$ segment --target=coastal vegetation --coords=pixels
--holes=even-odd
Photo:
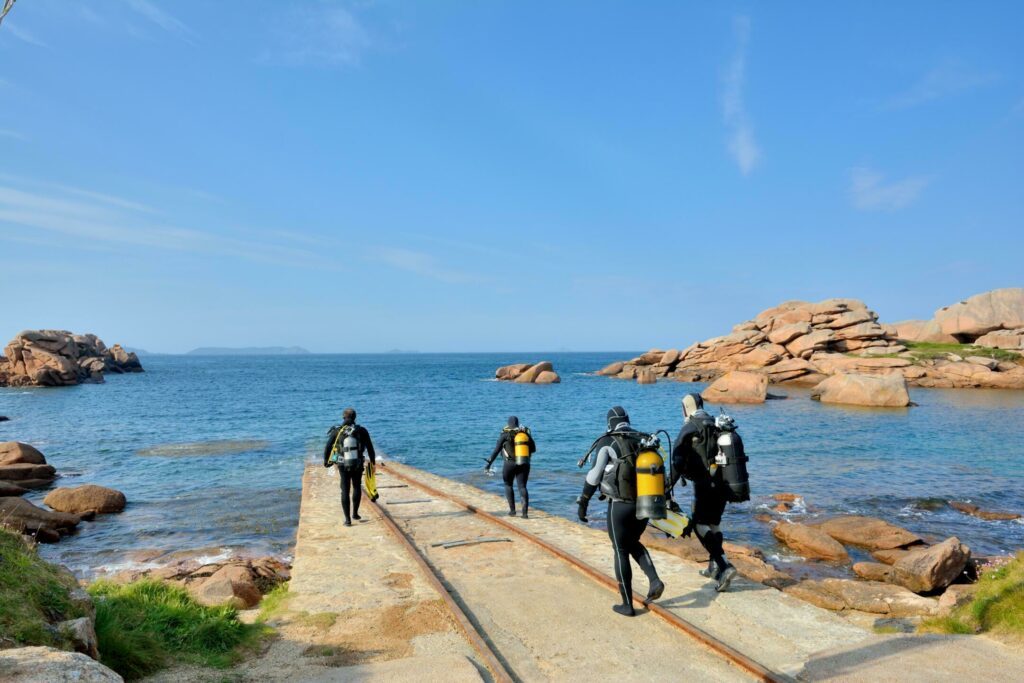
[[[96,630],[102,662],[129,680],[139,678],[173,663],[192,663],[215,668],[225,668],[236,662],[258,643],[267,628],[240,622],[236,609],[228,606],[208,607],[200,605],[182,588],[158,581],[144,579],[124,585],[103,581],[92,584],[88,590],[96,600]]]
[[[953,609],[949,615],[925,620],[921,626],[921,631],[930,632],[961,634],[987,633],[1024,639],[1024,552],[1020,552],[1013,559],[999,567],[982,574],[970,601]]]
[[[72,592],[76,587],[73,577],[39,558],[35,551],[23,541],[20,535],[0,529],[0,648],[21,645],[43,645],[57,647],[66,647],[69,639],[57,625],[61,622],[85,616],[87,607],[72,598]]]

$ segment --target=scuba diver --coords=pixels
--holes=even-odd
[[[686,537],[695,531],[700,542],[709,554],[709,564],[699,574],[717,580],[716,591],[726,592],[738,572],[725,556],[723,546],[724,539],[720,526],[726,503],[749,500],[749,489],[742,441],[731,418],[725,415],[714,418],[704,410],[702,396],[691,392],[682,399],[684,422],[673,448],[672,457],[673,473],[670,491],[679,479],[684,478],[693,482],[694,496],[690,521],[682,535]]]
[[[601,498],[609,498],[607,518],[608,532],[614,549],[615,571],[622,602],[613,606],[615,613],[633,617],[631,556],[649,580],[649,589],[644,605],[661,597],[666,586],[659,578],[650,554],[640,540],[650,518],[658,514],[649,508],[652,496],[644,496],[640,488],[647,488],[638,481],[638,462],[646,453],[644,439],[650,436],[631,428],[627,412],[617,405],[608,411],[606,432],[593,445],[590,452],[597,450],[594,466],[588,471],[581,495],[577,498],[579,519],[586,524],[589,501],[600,486]],[[662,463],[660,506],[665,508],[663,464]],[[584,463],[589,454],[579,463]]]
[[[323,454],[324,467],[337,466],[340,478],[341,503],[345,518],[344,526],[351,526],[353,517],[357,520],[361,519],[358,512],[362,496],[360,482],[364,469],[365,459],[364,454],[368,454],[371,468],[376,466],[376,457],[373,443],[367,430],[356,423],[356,411],[352,408],[346,408],[342,414],[342,424],[333,426],[329,431]]]
[[[529,476],[531,455],[536,451],[536,446],[528,427],[521,427],[517,416],[510,416],[491,455],[486,461],[486,471],[490,473],[492,464],[500,452],[505,457],[502,471],[505,493],[509,508],[509,516],[515,516],[516,512],[513,482],[517,485],[522,503],[522,518],[528,519],[529,496],[527,489],[527,481]]]

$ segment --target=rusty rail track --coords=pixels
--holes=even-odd
[[[502,662],[498,654],[491,646],[458,603],[454,599],[441,581],[436,572],[410,538],[401,528],[384,506],[367,495],[366,499],[376,508],[389,531],[400,541],[423,572],[427,580],[437,592],[448,608],[459,628],[490,671],[495,681],[499,683],[513,683],[514,679]]]
[[[392,468],[386,468],[386,474],[481,517],[510,531],[549,552],[601,585],[618,594],[618,586],[616,580],[589,564],[510,522],[463,500],[414,479]],[[674,628],[682,632],[744,672],[765,683],[781,683],[791,681],[790,677],[773,671],[693,624],[689,623],[670,611],[654,603],[648,603],[648,610]],[[383,507],[375,503],[393,531],[399,536],[449,604],[449,608],[462,615],[462,619],[456,617],[467,636],[484,658],[489,668],[494,664],[506,678],[500,678],[497,669],[491,669],[497,680],[512,680],[510,674],[501,663],[498,656],[447,592],[424,557]],[[634,591],[634,599],[642,602],[645,597]],[[477,646],[477,641],[486,649],[487,655]]]

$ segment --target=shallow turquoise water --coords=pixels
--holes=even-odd
[[[64,477],[62,484],[98,483],[124,490],[130,502],[126,512],[81,525],[81,533],[43,551],[83,573],[122,563],[147,549],[244,548],[257,552],[286,552],[294,540],[303,462],[319,457],[326,431],[347,404],[355,406],[380,451],[396,459],[500,493],[500,479],[483,474],[483,463],[508,415],[516,414],[532,428],[539,447],[531,476],[531,503],[550,512],[573,517],[582,475],[574,463],[603,428],[605,411],[614,403],[627,407],[638,429],[678,431],[680,395],[703,387],[666,381],[648,387],[586,374],[631,352],[542,354],[554,363],[564,382],[551,386],[514,385],[490,380],[497,365],[541,358],[534,354],[317,355],[293,357],[145,357],[146,374],[109,377],[107,383],[58,389],[0,389],[0,413],[13,419],[0,425],[0,440],[17,439],[39,446]],[[766,525],[752,518],[772,492],[791,491],[805,496],[810,515],[853,512],[885,517],[928,536],[957,535],[981,554],[1024,548],[1024,523],[982,522],[941,505],[947,499],[970,500],[986,508],[1024,512],[1024,392],[911,390],[919,406],[901,411],[832,407],[808,400],[806,390],[786,389],[789,399],[726,409],[736,418],[749,451],[754,501],[727,510],[727,537],[756,544],[784,561],[791,559],[774,542]]]

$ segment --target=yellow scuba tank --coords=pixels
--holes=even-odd
[[[666,518],[667,512],[664,459],[655,447],[643,446],[637,456],[636,461],[636,489],[637,493],[636,508],[636,515],[637,519],[661,520]]]
[[[516,433],[514,437],[514,453],[516,465],[524,465],[530,463],[530,445],[529,447],[530,438],[528,432],[524,430]]]

